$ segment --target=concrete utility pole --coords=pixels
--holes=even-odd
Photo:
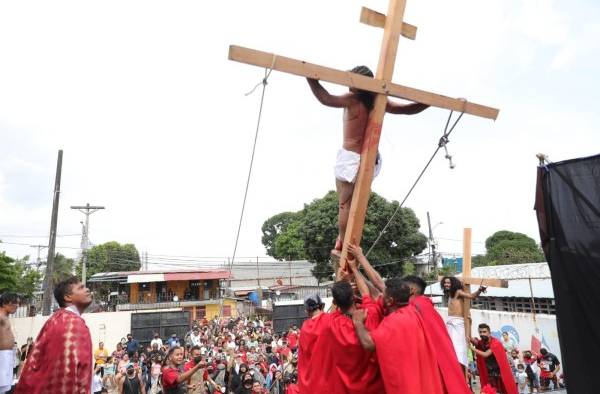
[[[82,246],[81,244],[82,252],[82,282],[85,286],[86,280],[87,254],[87,250],[89,249],[89,216],[95,212],[106,208],[103,206],[92,206],[88,203],[84,206],[72,206],[69,208],[78,210],[86,216],[85,223],[82,222],[83,226],[82,233]]]
[[[44,316],[50,316],[53,293],[53,274],[54,264],[57,222],[59,203],[63,151],[59,149],[58,153],[54,192],[53,197],[53,203],[49,241],[47,262],[43,285],[43,295],[42,312]]]
[[[46,248],[49,246],[45,245],[30,245],[30,247],[38,249],[37,250],[37,257],[36,262],[38,270],[39,269],[41,265],[41,260],[40,253],[41,255],[41,250]]]

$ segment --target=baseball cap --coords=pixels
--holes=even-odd
[[[324,304],[321,299],[319,295],[320,294],[315,293],[315,294],[308,295],[304,300],[304,304],[307,310],[309,311],[313,311],[320,308],[324,307]]]

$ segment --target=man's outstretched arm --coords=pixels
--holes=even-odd
[[[418,103],[402,104],[398,103],[388,100],[386,107],[386,112],[393,114],[402,114],[411,115],[419,113],[428,108],[429,108],[429,105]]]
[[[371,337],[364,324],[366,317],[366,311],[363,309],[356,309],[352,314],[355,330],[360,343],[363,348],[368,351],[375,351],[376,347],[374,342]]]
[[[360,267],[361,264],[363,268],[367,277],[370,281],[379,291],[383,292],[385,288],[385,283],[379,274],[371,265],[367,259],[364,255],[361,248],[355,245],[350,244],[348,247],[348,252],[351,253],[357,260]]]
[[[485,293],[486,291],[486,287],[482,286],[480,286],[478,290],[472,293],[465,292],[464,290],[458,290],[456,295],[460,298],[464,298],[473,300],[477,298],[481,293]]]
[[[355,281],[358,289],[362,297],[367,296],[371,296],[370,291],[365,279],[360,272],[357,265],[357,258],[352,260],[348,260],[348,265],[349,265],[354,276]]]
[[[340,108],[347,107],[354,103],[355,99],[350,95],[346,95],[338,96],[330,94],[316,79],[307,78],[307,80],[312,92],[321,104],[331,107]]]

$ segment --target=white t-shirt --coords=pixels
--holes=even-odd
[[[99,374],[94,374],[92,381],[92,393],[94,393],[102,391],[103,387],[101,378]]]
[[[152,339],[151,344],[151,348],[155,342],[156,343],[157,343],[160,350],[161,347],[162,349],[163,343],[161,338],[154,338],[156,339]]]

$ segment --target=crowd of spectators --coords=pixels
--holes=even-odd
[[[94,352],[95,366],[93,393],[156,394],[160,393],[171,394],[202,394],[225,393],[244,394],[248,393],[291,394],[297,393],[297,351],[299,335],[298,327],[292,325],[286,333],[274,333],[270,322],[259,319],[237,318],[216,318],[194,322],[190,331],[181,339],[174,333],[165,339],[155,332],[153,339],[145,346],[130,334],[109,350],[104,343],[99,343]]]

